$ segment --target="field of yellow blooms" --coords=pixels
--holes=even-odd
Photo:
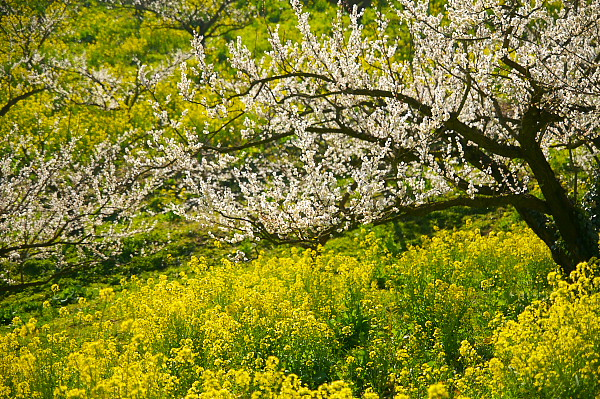
[[[122,281],[120,286],[99,289],[96,297],[80,298],[79,303],[60,308],[45,302],[44,315],[49,323],[14,318],[10,330],[0,336],[0,398],[188,398],[597,398],[600,391],[600,278],[594,276],[594,266],[582,265],[569,281],[559,275],[544,244],[528,231],[515,227],[512,232],[482,235],[479,231],[440,231],[435,236],[397,256],[390,255],[374,234],[364,234],[353,243],[358,249],[347,255],[338,250],[285,250],[243,264],[224,260],[220,266],[211,266],[203,259],[193,257],[184,271],[147,279],[133,278]]]

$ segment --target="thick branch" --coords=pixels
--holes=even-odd
[[[388,216],[379,220],[374,224],[382,224],[408,216],[422,216],[435,211],[439,211],[459,206],[475,208],[485,208],[512,205],[511,206],[528,208],[547,215],[550,210],[547,205],[546,202],[530,194],[511,194],[509,195],[490,196],[460,197],[412,206],[403,206],[399,207]]]
[[[17,103],[26,99],[33,95],[34,95],[43,91],[47,89],[45,87],[43,88],[34,89],[28,92],[24,93],[9,100],[0,110],[0,117],[2,117],[6,115],[12,107],[16,105]]]

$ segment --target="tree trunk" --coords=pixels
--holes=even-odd
[[[562,268],[567,276],[571,271],[575,270],[577,264],[585,260],[575,260],[565,246],[561,245],[560,234],[553,223],[551,219],[544,214],[527,208],[519,207],[515,207],[521,217],[534,232],[547,246],[550,249],[553,260]]]
[[[600,255],[598,244],[599,234],[582,212],[569,198],[565,190],[545,156],[536,139],[544,127],[544,121],[542,116],[534,110],[526,113],[523,123],[523,129],[520,139],[521,148],[525,159],[532,171],[539,185],[553,220],[555,228],[546,223],[539,223],[539,219],[532,213],[526,210],[518,210],[528,224],[541,239],[545,241],[551,250],[555,261],[561,266],[567,276],[575,269],[578,263],[583,262]],[[551,235],[552,231],[555,237],[552,241]]]

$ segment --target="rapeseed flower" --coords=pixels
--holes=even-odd
[[[191,258],[188,271],[142,280],[135,276],[114,287],[99,289],[98,299],[79,300],[77,304],[62,307],[57,321],[40,328],[33,319],[26,322],[15,316],[10,331],[0,336],[0,393],[7,397],[34,398],[38,396],[102,398],[226,398],[249,397],[293,398],[460,397],[491,397],[502,389],[528,381],[537,390],[558,384],[550,354],[572,359],[583,348],[592,354],[600,352],[591,334],[596,333],[596,281],[587,269],[579,271],[576,288],[553,273],[555,267],[542,243],[526,231],[481,235],[478,231],[452,232],[440,230],[436,236],[394,258],[375,234],[368,234],[355,241],[360,253],[351,256],[324,248],[319,251],[293,249],[278,256],[259,255],[255,261],[241,265],[226,259],[220,265],[208,267],[205,258]],[[586,385],[599,374],[595,355],[584,355],[575,372]],[[546,343],[552,332],[570,343],[562,346]]]

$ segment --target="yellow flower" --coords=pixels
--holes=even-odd
[[[87,396],[86,391],[83,389],[72,389],[67,391],[66,396],[67,399],[85,399]]]
[[[108,288],[104,288],[100,290],[99,295],[100,299],[106,302],[107,302],[111,301],[114,297],[114,292],[113,288],[109,287]]]
[[[449,394],[446,387],[443,383],[436,383],[438,384],[431,385],[428,389],[428,398],[431,399],[444,399],[449,398]]]

